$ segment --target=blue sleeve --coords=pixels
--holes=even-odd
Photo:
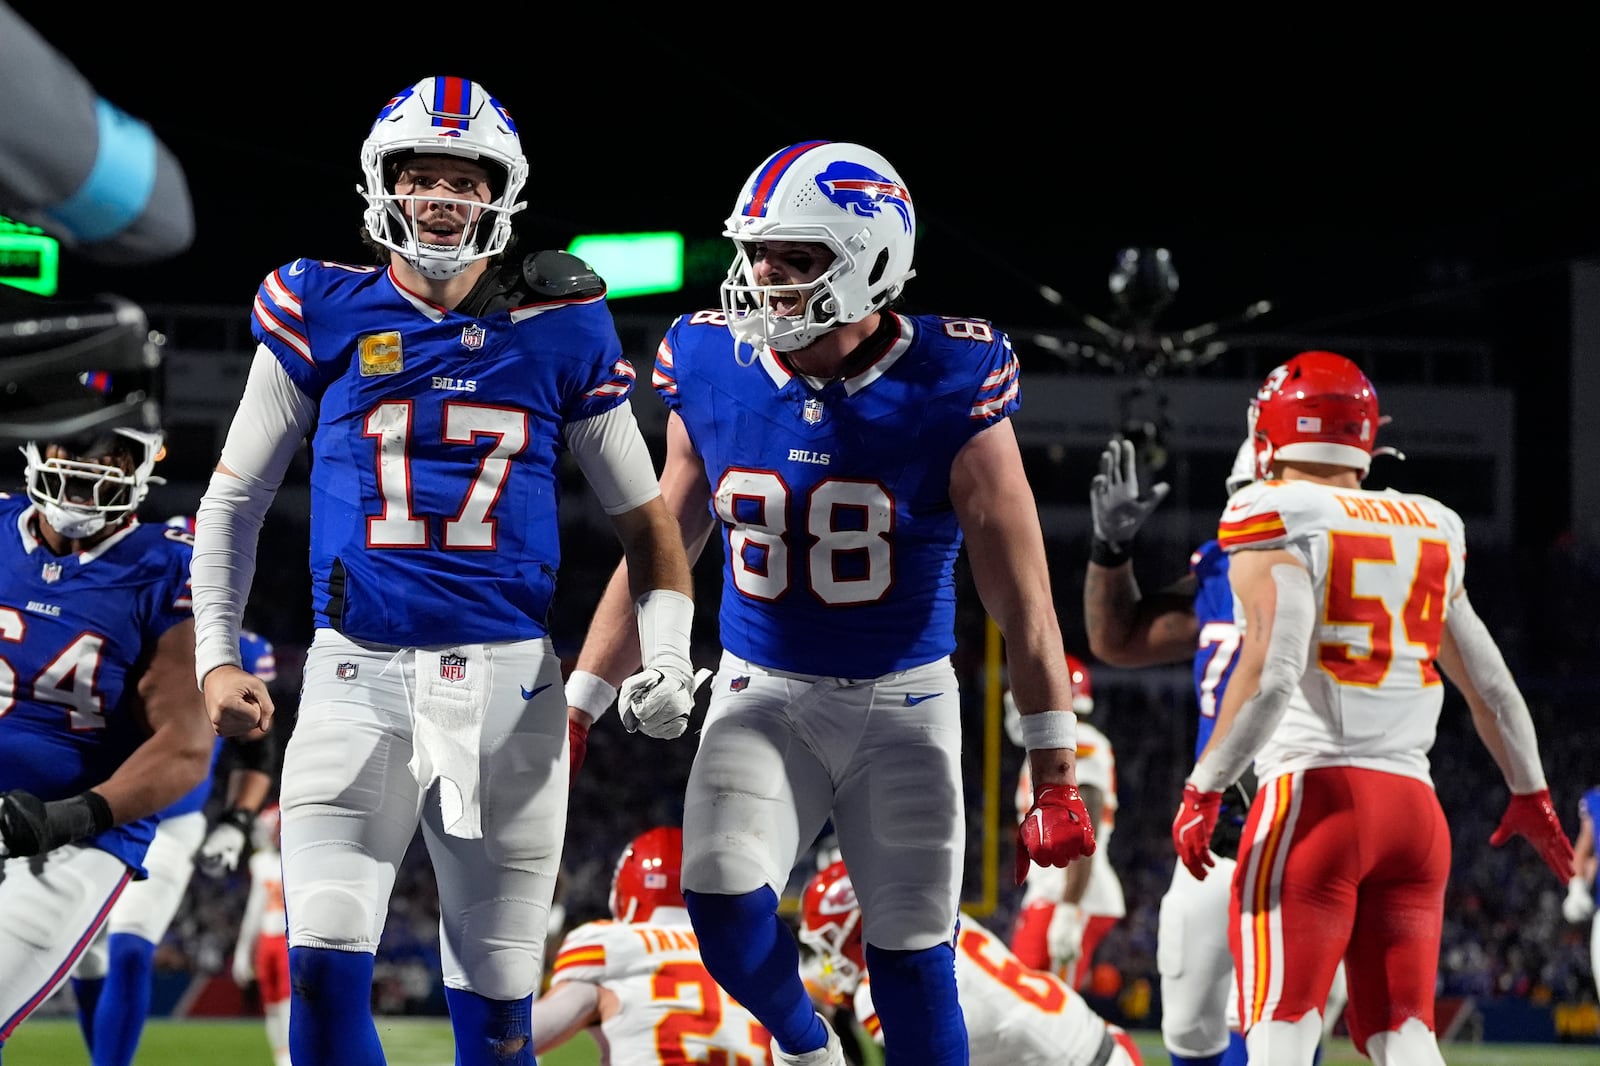
[[[562,325],[567,327],[561,341],[572,355],[575,377],[568,391],[564,420],[568,422],[584,420],[603,413],[626,401],[632,392],[636,375],[632,362],[625,357],[609,309],[603,301],[562,309]]]
[[[274,270],[261,283],[252,307],[251,330],[256,340],[270,350],[299,389],[312,399],[320,399],[333,375],[316,363],[312,351],[307,324],[305,307],[311,274],[307,260],[301,259]]]
[[[966,327],[974,331],[974,341],[986,335],[990,342],[977,354],[979,374],[968,412],[973,434],[1014,414],[1020,407],[1019,365],[1008,336],[984,322],[961,320],[948,320],[947,333],[951,326]]]

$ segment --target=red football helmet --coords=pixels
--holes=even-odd
[[[1080,716],[1086,716],[1093,712],[1094,706],[1089,672],[1085,662],[1068,652],[1065,656],[1071,681],[1071,709]]]
[[[1305,351],[1272,370],[1249,406],[1249,429],[1254,445],[1258,477],[1269,477],[1276,460],[1294,460],[1331,464],[1357,469],[1364,478],[1369,468],[1380,420],[1378,400],[1373,385],[1357,365],[1347,358],[1328,351]]]
[[[684,908],[685,904],[681,890],[682,830],[674,827],[656,827],[635,838],[622,853],[615,870],[610,891],[609,908],[614,918],[623,922],[647,922],[658,907]]]
[[[823,963],[822,981],[828,992],[845,997],[853,995],[866,971],[860,907],[849,874],[842,862],[835,862],[812,877],[803,892],[798,940],[818,953]]]

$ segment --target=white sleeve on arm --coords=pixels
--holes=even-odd
[[[603,413],[565,425],[566,442],[607,515],[615,515],[631,510],[660,495],[660,489],[653,462],[629,402],[623,402]]]
[[[1187,780],[1202,792],[1219,792],[1231,786],[1246,770],[1277,727],[1305,671],[1314,624],[1314,595],[1309,573],[1301,567],[1280,562],[1270,570],[1276,587],[1276,605],[1266,657],[1258,689],[1240,706],[1226,735],[1206,752]]]
[[[1444,621],[1455,641],[1468,678],[1492,713],[1498,725],[1507,758],[1507,784],[1513,794],[1521,795],[1540,791],[1546,787],[1535,731],[1527,705],[1494,639],[1463,591],[1450,602]]]
[[[197,511],[197,534],[191,570],[196,633],[196,672],[201,683],[210,670],[223,664],[240,665],[239,631],[254,572],[256,547],[264,517],[299,446],[316,421],[317,406],[292,381],[268,349],[259,346],[220,460],[234,476],[215,471]]]
[[[585,1022],[594,1017],[599,1009],[599,987],[586,981],[568,980],[556,984],[543,996],[532,1004],[531,1023],[533,1048],[536,1055],[541,1054],[557,1041],[583,1027]]]

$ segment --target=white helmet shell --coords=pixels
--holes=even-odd
[[[362,218],[369,237],[405,260],[426,277],[440,281],[459,275],[471,262],[495,256],[505,249],[512,236],[512,215],[526,206],[519,198],[530,169],[521,148],[516,125],[505,108],[480,85],[461,77],[429,77],[395,95],[382,109],[360,151],[365,185],[358,188],[369,204]],[[426,196],[396,195],[392,188],[398,162],[413,154],[443,155],[475,162],[489,170],[492,199],[481,208],[482,215],[457,246],[423,242],[405,207]]]
[[[734,240],[737,251],[720,291],[730,330],[739,341],[783,351],[799,350],[841,324],[863,320],[896,299],[911,276],[916,224],[912,198],[897,172],[882,155],[858,144],[811,140],[784,148],[767,158],[747,179],[725,224],[724,236]],[[773,289],[757,284],[748,251],[750,245],[770,241],[819,243],[831,248],[836,258],[828,271],[804,289],[808,298],[802,314],[780,317],[767,310]]]

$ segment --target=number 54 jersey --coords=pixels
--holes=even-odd
[[[936,661],[954,650],[954,564],[963,538],[950,497],[950,471],[955,456],[972,437],[1019,409],[1018,366],[1008,337],[985,321],[885,313],[885,325],[870,340],[877,357],[844,377],[826,381],[797,376],[773,352],[734,342],[719,310],[680,316],[669,328],[658,350],[653,385],[669,409],[679,415],[704,465],[725,551],[719,634],[727,652],[768,668],[808,674],[865,679]]]
[[[603,920],[586,923],[566,935],[556,957],[551,982],[581,981],[607,989],[617,997],[619,1010],[601,1023],[598,1035],[604,1061],[612,1066],[690,1066],[697,1063],[723,1063],[727,1066],[765,1066],[769,1061],[770,1035],[756,1019],[717,985],[703,964],[686,909],[657,907],[648,923],[631,923]]]
[[[1260,779],[1316,767],[1351,766],[1400,774],[1431,783],[1428,761],[1444,696],[1436,661],[1450,600],[1462,589],[1466,551],[1463,523],[1457,513],[1431,497],[1386,490],[1344,489],[1312,481],[1261,481],[1241,489],[1230,499],[1219,524],[1219,542],[1230,554],[1253,549],[1286,549],[1308,568],[1313,583],[1316,620],[1306,670],[1299,687],[1306,701],[1292,700],[1281,724],[1255,760]]]

